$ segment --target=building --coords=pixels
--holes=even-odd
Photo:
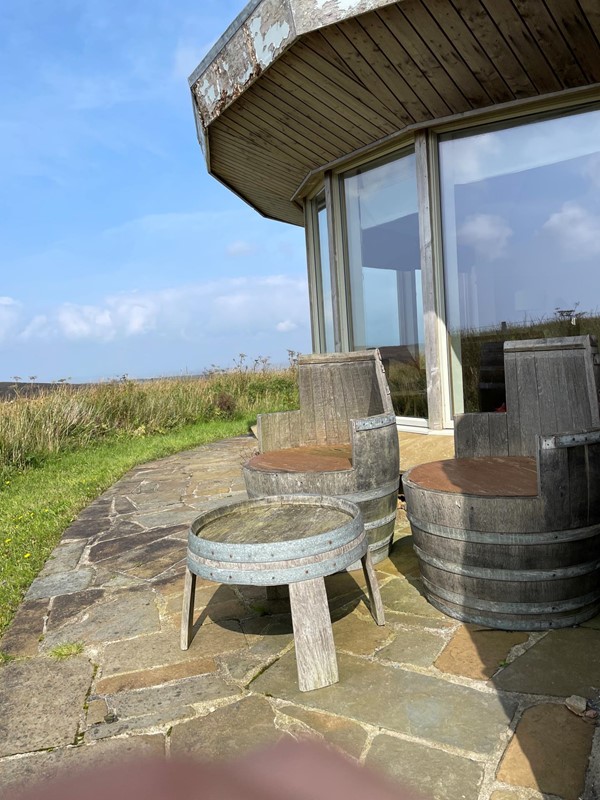
[[[199,135],[210,172],[265,216],[306,227],[313,344],[315,352],[381,347],[400,424],[439,432],[452,427],[452,415],[465,410],[491,410],[502,405],[502,365],[494,367],[494,343],[509,338],[589,332],[600,326],[600,3],[592,0],[251,0],[189,79]]]

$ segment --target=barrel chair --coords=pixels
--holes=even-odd
[[[595,339],[587,335],[566,338],[505,342],[504,349],[506,392],[506,413],[463,414],[455,417],[455,459],[418,465],[403,475],[403,487],[426,596],[434,606],[456,619],[502,629],[535,630],[575,625],[595,615],[600,608],[600,425],[598,395],[598,353]]]
[[[395,525],[399,479],[399,446],[395,416],[379,350],[337,354],[302,355],[298,359],[299,410],[259,415],[257,428],[259,453],[242,467],[248,496],[254,498],[276,495],[305,494],[341,497],[357,504],[363,513],[372,560],[376,564],[388,555]],[[358,561],[351,569],[361,567]]]

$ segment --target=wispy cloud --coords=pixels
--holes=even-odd
[[[225,250],[226,254],[232,258],[243,257],[254,254],[258,249],[256,244],[242,240],[238,240],[230,243]]]
[[[21,311],[21,306],[17,301],[10,297],[4,296],[0,296],[0,342],[7,340],[10,336],[14,334],[17,329]]]
[[[472,247],[479,258],[488,261],[497,260],[505,254],[508,242],[513,232],[507,221],[499,215],[485,214],[475,214],[467,217],[458,232],[459,243]]]
[[[556,238],[563,253],[573,260],[583,260],[600,255],[600,238],[598,234],[600,227],[600,216],[593,213],[576,202],[570,201],[563,204],[560,210],[552,214],[544,224],[543,229],[549,232]]]
[[[283,276],[251,277],[207,282],[153,292],[130,292],[107,297],[98,304],[64,304],[25,323],[17,335],[21,340],[46,339],[109,342],[136,337],[159,331],[161,336],[173,340],[203,340],[213,337],[237,335],[240,339],[265,334],[284,334],[302,327],[307,327],[307,281]]]

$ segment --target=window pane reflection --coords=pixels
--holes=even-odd
[[[503,361],[498,355],[503,340],[600,332],[600,268],[600,111],[594,111],[497,130],[490,129],[473,135],[450,134],[440,139],[440,167],[447,315],[452,361],[454,412],[503,408]]]
[[[354,348],[380,347],[385,363],[397,415],[426,418],[427,412],[417,190],[414,153],[406,156],[349,172],[343,179],[348,249],[348,263]]]
[[[320,311],[326,352],[335,352],[332,288],[328,236],[327,214],[323,199],[319,202],[318,211],[318,231],[321,283],[322,308]]]

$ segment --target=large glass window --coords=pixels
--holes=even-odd
[[[344,175],[343,182],[347,243],[347,259],[353,345],[355,349],[377,347],[381,349],[396,412],[399,416],[427,418],[427,408],[418,213],[415,155],[411,154],[352,170]]]
[[[501,350],[503,340],[600,332],[600,110],[500,129],[478,129],[477,133],[449,134],[440,138],[440,169],[447,323],[449,335],[454,412],[503,409],[503,366]]]

